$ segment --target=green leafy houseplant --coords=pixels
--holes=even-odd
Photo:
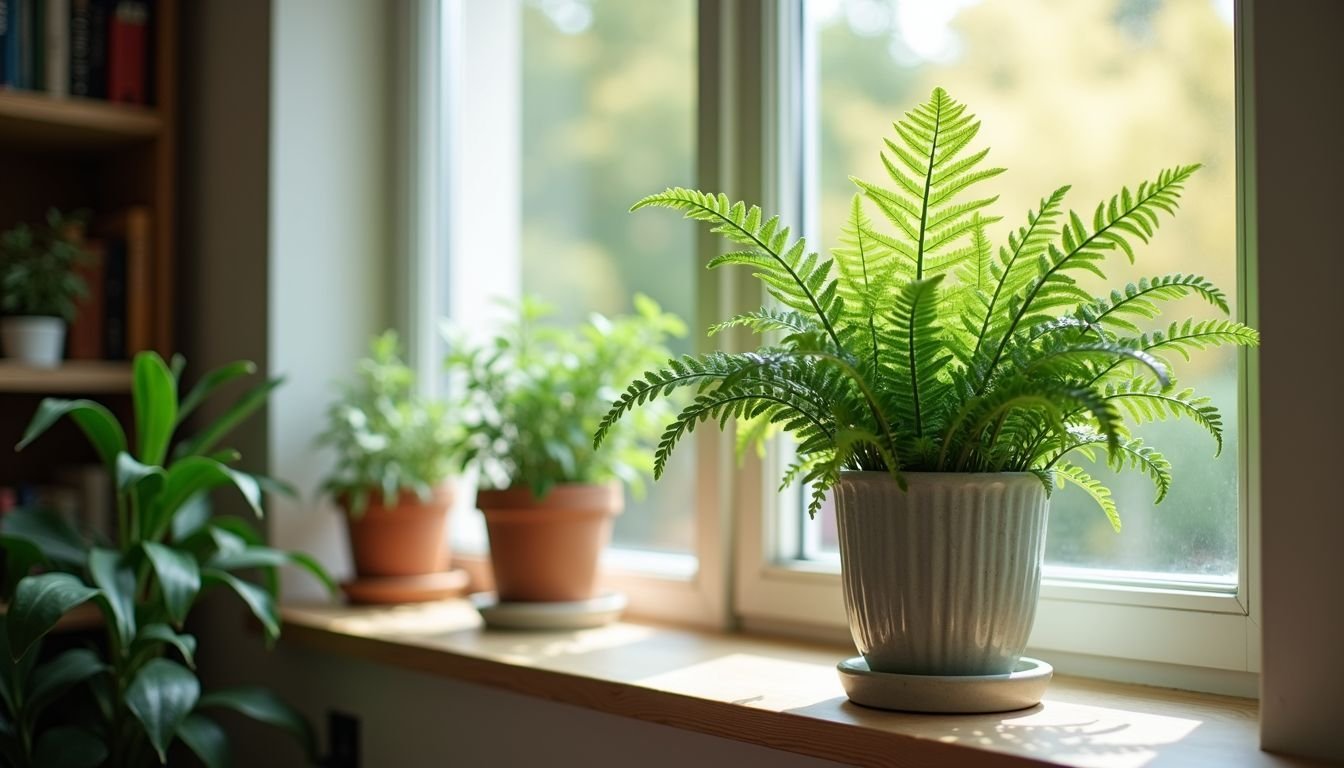
[[[0,235],[0,314],[12,316],[56,316],[68,322],[73,320],[76,311],[75,302],[88,291],[85,282],[74,269],[89,257],[80,246],[76,235],[83,223],[83,216],[66,215],[53,208],[48,213],[43,226],[34,227],[22,223]]]
[[[652,464],[648,454],[659,433],[662,413],[644,413],[609,431],[607,443],[596,449],[590,438],[622,382],[668,357],[667,338],[685,335],[685,324],[644,295],[634,297],[635,314],[611,319],[595,314],[581,328],[565,329],[542,323],[550,309],[536,300],[526,299],[519,304],[515,321],[485,346],[457,344],[446,360],[447,370],[460,378],[463,393],[458,407],[465,421],[464,459],[481,467],[483,484],[500,489],[526,485],[539,499],[554,485],[564,483],[599,483],[619,479],[638,491]]]
[[[386,503],[392,503],[400,490],[411,490],[423,499],[458,468],[457,446],[461,443],[460,427],[451,419],[442,401],[417,395],[414,373],[398,356],[398,338],[394,332],[386,332],[372,341],[369,356],[359,362],[354,381],[344,386],[340,398],[328,408],[328,426],[317,442],[334,450],[338,461],[322,487],[334,496],[349,499],[350,513],[360,516],[368,505],[370,491],[380,491]]]
[[[891,183],[882,185],[854,179],[857,189],[840,242],[827,258],[811,252],[775,218],[727,197],[677,188],[640,200],[633,208],[666,207],[712,225],[733,247],[708,266],[746,265],[778,303],[731,319],[713,329],[742,326],[780,338],[754,352],[682,357],[637,378],[614,404],[595,435],[599,445],[631,410],[678,390],[691,389],[696,398],[670,422],[654,455],[658,474],[679,441],[707,419],[747,421],[792,433],[799,447],[783,484],[803,480],[813,488],[809,512],[814,515],[845,470],[885,471],[902,484],[906,472],[1033,472],[1048,490],[1067,481],[1079,485],[1098,503],[1117,530],[1121,523],[1111,492],[1069,457],[1103,451],[1111,467],[1141,470],[1152,479],[1160,502],[1171,483],[1170,465],[1162,455],[1130,434],[1128,425],[1171,416],[1189,418],[1209,432],[1221,450],[1222,419],[1208,399],[1175,384],[1171,356],[1224,344],[1255,345],[1257,332],[1231,319],[1182,320],[1144,331],[1164,302],[1192,295],[1227,314],[1226,295],[1201,275],[1171,274],[1146,278],[1096,298],[1078,285],[1078,277],[1105,276],[1106,259],[1134,258],[1134,245],[1154,237],[1163,214],[1174,214],[1182,187],[1199,166],[1177,166],[1099,203],[1089,217],[1063,208],[1067,185],[1047,195],[997,250],[988,239],[990,197],[970,192],[1004,170],[982,166],[988,150],[969,149],[981,124],[940,88],[897,123],[881,155]],[[864,208],[875,207],[886,227],[875,227]]]
[[[220,386],[256,371],[250,362],[237,362],[207,373],[183,396],[179,396],[182,359],[168,366],[156,353],[142,352],[133,361],[134,444],[128,443],[127,431],[104,405],[88,400],[44,399],[18,447],[27,446],[64,417],[78,425],[115,480],[117,518],[116,541],[87,541],[58,519],[26,509],[6,514],[0,537],[13,590],[7,613],[0,620],[0,752],[6,764],[20,766],[131,766],[167,762],[170,746],[179,741],[211,767],[228,763],[227,737],[208,712],[227,708],[296,733],[312,751],[311,733],[302,716],[261,687],[203,692],[193,669],[199,639],[183,631],[190,612],[204,591],[222,589],[235,593],[258,620],[269,642],[279,634],[277,566],[293,562],[331,586],[325,571],[309,556],[265,547],[255,529],[244,519],[211,515],[207,494],[220,487],[235,490],[260,517],[262,490],[279,484],[232,468],[239,453],[219,445],[226,434],[264,404],[279,379],[257,383],[193,435],[178,435],[179,428]],[[70,649],[45,661],[40,656],[43,640],[63,614],[88,601],[97,605],[106,626],[105,649]],[[265,574],[264,587],[242,579],[237,573],[256,570]],[[52,718],[51,704],[62,701],[60,718]]]

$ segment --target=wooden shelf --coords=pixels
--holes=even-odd
[[[0,90],[0,141],[31,148],[99,147],[149,140],[159,136],[164,122],[154,109],[78,98],[53,98],[42,93],[7,90]]]
[[[131,363],[119,361],[68,361],[58,368],[49,369],[28,367],[0,359],[0,392],[36,394],[83,394],[126,393],[130,391],[132,378]]]

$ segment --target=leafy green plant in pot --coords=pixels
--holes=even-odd
[[[22,449],[66,417],[81,429],[115,481],[117,521],[114,541],[86,540],[56,517],[31,510],[12,510],[0,524],[0,542],[6,555],[6,587],[13,587],[7,611],[0,620],[0,763],[17,766],[135,766],[166,763],[175,744],[196,754],[207,767],[228,765],[228,739],[211,714],[228,709],[293,732],[313,755],[312,733],[301,715],[263,688],[251,687],[203,691],[194,669],[200,639],[184,631],[190,613],[205,591],[234,592],[257,619],[269,643],[279,635],[277,567],[292,562],[332,587],[324,570],[309,556],[267,547],[247,519],[212,514],[207,496],[218,488],[237,492],[258,517],[264,488],[284,487],[233,468],[239,453],[219,445],[226,434],[264,404],[279,380],[262,381],[247,390],[192,436],[177,434],[186,419],[222,385],[255,372],[253,364],[239,361],[208,373],[180,397],[181,357],[170,367],[154,352],[141,352],[133,361],[134,444],[128,442],[127,431],[104,405],[88,400],[44,399],[18,446]],[[47,659],[42,642],[65,613],[90,601],[100,610],[107,637],[101,649],[76,648]],[[262,586],[240,578],[239,573],[263,572]]]
[[[536,300],[523,300],[515,318],[503,332],[485,345],[457,344],[445,363],[463,388],[460,407],[466,429],[465,458],[481,470],[477,504],[484,514],[491,551],[491,561],[499,600],[506,602],[561,602],[585,600],[595,595],[598,556],[610,538],[613,518],[624,508],[623,482],[639,493],[652,465],[650,454],[667,413],[644,413],[612,430],[606,443],[597,449],[590,438],[623,380],[668,357],[667,338],[685,334],[684,323],[642,294],[634,298],[635,314],[611,319],[595,314],[583,326],[569,330],[542,322],[549,310]]]
[[[48,212],[44,225],[37,227],[21,224],[0,235],[0,344],[8,357],[39,367],[56,367],[61,361],[67,323],[73,320],[76,312],[75,301],[87,293],[87,285],[75,268],[89,257],[80,246],[80,234],[84,221],[80,215],[65,215],[53,208]]]
[[[666,207],[712,225],[733,247],[708,266],[741,265],[753,270],[777,304],[733,318],[718,327],[743,326],[780,339],[753,352],[680,358],[633,381],[596,433],[598,442],[635,408],[687,387],[697,396],[668,426],[655,456],[658,471],[681,439],[706,420],[746,420],[790,432],[798,448],[783,481],[810,484],[812,515],[832,491],[837,503],[845,600],[854,641],[873,672],[927,675],[982,675],[1012,672],[1022,653],[1034,617],[1043,553],[1048,494],[1055,484],[1073,483],[1088,491],[1118,530],[1120,521],[1111,493],[1071,459],[1100,451],[1112,467],[1136,469],[1152,477],[1160,501],[1172,480],[1168,461],[1129,433],[1129,425],[1170,416],[1193,419],[1221,443],[1221,417],[1207,399],[1175,384],[1170,358],[1210,346],[1257,344],[1256,331],[1229,319],[1185,320],[1144,331],[1165,301],[1193,295],[1226,314],[1226,295],[1200,275],[1171,274],[1147,278],[1094,298],[1075,279],[1103,273],[1109,259],[1134,259],[1133,246],[1154,236],[1163,215],[1175,213],[1180,191],[1198,166],[1174,167],[1099,204],[1089,217],[1062,208],[1068,186],[1053,191],[997,251],[987,236],[993,198],[972,193],[1003,170],[981,166],[988,151],[969,148],[981,123],[940,88],[897,122],[882,154],[890,184],[854,180],[858,189],[839,243],[828,258],[812,253],[775,218],[723,196],[672,188],[634,205]],[[875,226],[865,211],[871,207],[885,226]]]
[[[318,443],[334,450],[337,463],[322,486],[345,511],[353,561],[360,580],[402,579],[398,597],[421,595],[425,599],[441,596],[436,588],[412,589],[404,579],[446,573],[451,559],[446,530],[453,497],[447,479],[458,469],[457,448],[461,441],[458,425],[449,418],[443,402],[417,394],[414,372],[399,359],[397,335],[390,331],[372,340],[369,356],[359,362],[353,380],[345,385],[340,398],[328,408],[328,425]],[[374,599],[379,592],[347,587],[353,599]]]

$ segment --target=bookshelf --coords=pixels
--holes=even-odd
[[[150,106],[134,106],[78,97],[54,97],[42,92],[0,88],[0,213],[0,231],[22,222],[38,222],[49,208],[90,211],[96,220],[138,206],[149,210],[149,257],[142,278],[148,322],[147,346],[165,355],[173,352],[177,160],[177,49],[179,0],[155,0],[147,40]],[[96,461],[79,431],[70,424],[54,430],[22,453],[11,452],[43,396],[88,397],[104,403],[124,421],[130,414],[131,366],[126,360],[71,360],[54,369],[33,369],[0,357],[0,486],[49,482],[59,466]]]

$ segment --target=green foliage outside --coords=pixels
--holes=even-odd
[[[1199,275],[1171,274],[1145,278],[1097,298],[1077,285],[1080,274],[1105,278],[1107,261],[1135,261],[1134,245],[1151,240],[1165,215],[1174,215],[1181,191],[1198,166],[1177,166],[1099,202],[1087,216],[1064,208],[1067,185],[1046,196],[996,251],[987,237],[995,195],[973,193],[1004,170],[983,165],[989,150],[973,148],[980,121],[937,87],[927,102],[904,114],[880,155],[889,181],[879,185],[856,178],[849,216],[830,259],[811,252],[778,219],[721,196],[677,188],[643,199],[633,207],[661,206],[711,224],[735,249],[708,264],[748,266],[778,304],[730,319],[711,330],[742,326],[783,339],[752,353],[685,356],[634,381],[601,424],[595,442],[636,407],[689,387],[696,397],[668,427],[654,456],[657,476],[679,441],[706,420],[740,420],[760,439],[774,428],[790,432],[798,443],[796,458],[785,473],[784,487],[801,480],[813,490],[809,511],[818,511],[843,470],[901,472],[1034,472],[1048,487],[1069,482],[1087,491],[1118,531],[1121,520],[1110,491],[1070,457],[1104,454],[1111,467],[1135,469],[1150,477],[1160,502],[1173,480],[1166,458],[1130,434],[1130,424],[1181,416],[1209,431],[1221,450],[1222,418],[1207,399],[1175,384],[1169,357],[1224,344],[1253,345],[1257,333],[1232,320],[1181,320],[1153,329],[1143,329],[1169,300],[1193,296],[1227,314],[1226,294]],[[867,206],[881,212],[882,229],[868,220]]]
[[[229,764],[228,738],[213,714],[228,709],[293,733],[315,758],[313,736],[303,716],[263,688],[249,687],[204,691],[193,668],[200,639],[184,631],[187,618],[203,594],[215,590],[233,593],[250,609],[269,643],[280,634],[277,567],[286,564],[301,566],[335,590],[323,568],[308,555],[266,547],[256,529],[245,519],[212,515],[208,498],[217,488],[239,493],[259,518],[263,489],[285,490],[278,482],[234,469],[240,454],[220,444],[230,431],[264,405],[279,380],[261,381],[242,392],[220,415],[190,435],[178,434],[185,420],[221,386],[256,372],[251,362],[237,362],[209,372],[181,396],[182,358],[175,358],[171,368],[154,352],[141,352],[133,362],[134,430],[127,429],[101,404],[87,400],[43,399],[18,447],[24,448],[64,417],[76,423],[115,480],[117,521],[115,542],[83,537],[57,517],[33,510],[13,510],[0,521],[0,546],[4,549],[6,613],[0,617],[0,762],[20,768],[165,765],[176,743],[212,768]],[[43,639],[64,614],[89,601],[98,607],[107,631],[104,648],[75,648],[50,657],[42,654]],[[260,586],[239,576],[253,571],[265,576]]]
[[[328,408],[326,429],[317,442],[334,450],[337,462],[323,485],[324,490],[346,500],[350,514],[360,515],[366,509],[370,493],[380,493],[389,505],[401,490],[410,490],[427,499],[433,487],[445,481],[459,466],[456,448],[462,441],[459,427],[442,401],[418,394],[414,372],[400,360],[397,334],[388,331],[371,341],[369,357],[359,360],[354,379],[343,386],[341,397]]]
[[[35,227],[24,223],[0,234],[0,314],[15,316],[50,316],[72,321],[76,313],[76,301],[87,293],[88,287],[76,271],[77,266],[89,258],[79,245],[75,235],[83,228],[83,216],[67,215],[53,208],[48,211],[45,223]]]
[[[464,460],[481,468],[483,485],[496,488],[527,486],[539,498],[557,483],[601,483],[617,478],[639,493],[645,476],[652,470],[651,452],[668,411],[641,414],[611,431],[609,441],[598,450],[590,438],[623,383],[646,368],[668,359],[667,340],[685,335],[685,324],[645,295],[634,296],[635,314],[610,319],[595,313],[579,327],[560,327],[543,322],[550,310],[537,300],[525,299],[518,307],[515,321],[489,342],[480,346],[455,343],[445,365],[462,393],[454,407],[464,422]]]

